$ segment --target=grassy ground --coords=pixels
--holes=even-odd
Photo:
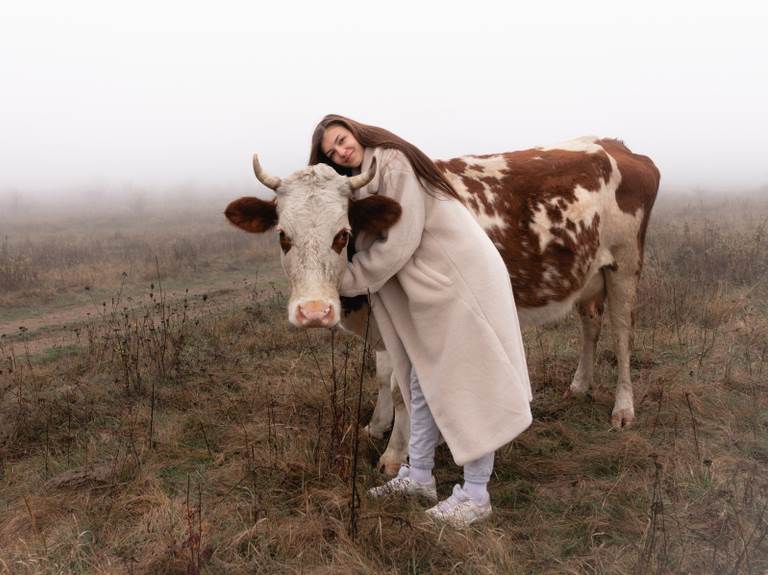
[[[360,500],[354,537],[349,533],[357,388],[363,377],[362,421],[366,421],[375,400],[370,357],[364,362],[362,343],[344,334],[290,329],[285,316],[285,285],[275,266],[277,252],[272,238],[261,240],[234,233],[217,220],[189,212],[193,227],[149,219],[123,228],[120,221],[77,238],[69,224],[37,237],[8,234],[0,266],[19,286],[6,285],[1,299],[5,324],[40,316],[39,305],[56,307],[82,295],[87,278],[96,311],[79,317],[57,345],[26,353],[39,334],[8,334],[0,347],[0,573],[765,573],[768,568],[768,277],[768,199],[689,196],[660,199],[649,232],[633,357],[637,425],[621,433],[609,430],[616,367],[607,325],[600,343],[595,387],[587,398],[561,399],[578,361],[579,338],[575,319],[524,333],[535,394],[533,427],[499,452],[491,491],[496,514],[485,524],[462,533],[428,524],[418,502]],[[361,439],[357,481],[360,491],[384,480],[371,466],[386,443]],[[461,477],[444,446],[438,450],[438,490],[444,497]],[[207,279],[224,272],[248,278],[235,299],[205,286]],[[40,254],[68,245],[81,247],[81,264],[40,263]],[[176,242],[197,247],[182,266],[170,247]],[[136,249],[114,252],[115,240]]]

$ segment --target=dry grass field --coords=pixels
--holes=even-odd
[[[220,214],[226,200],[164,209],[142,206],[91,215],[22,212],[0,214],[0,573],[189,573],[352,573],[765,574],[768,567],[768,196],[660,195],[649,229],[632,360],[638,422],[620,433],[609,428],[616,368],[607,324],[600,342],[595,386],[587,398],[562,399],[579,357],[578,323],[575,318],[524,333],[534,390],[533,427],[499,452],[491,492],[495,513],[490,521],[462,532],[428,524],[418,502],[360,500],[354,532],[350,530],[357,391],[363,379],[362,421],[368,421],[375,397],[371,358],[365,358],[362,342],[343,333],[295,330],[286,322],[286,290],[274,237],[252,237],[229,228]],[[383,481],[373,465],[386,443],[361,437],[357,477],[359,491]],[[461,477],[444,445],[438,451],[438,490],[444,497]]]

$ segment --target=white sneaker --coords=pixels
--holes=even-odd
[[[410,477],[410,470],[407,466],[402,466],[397,476],[383,485],[368,490],[368,495],[374,498],[379,498],[392,495],[413,496],[418,496],[423,497],[431,501],[437,501],[436,483],[434,477],[431,478],[431,482],[426,484],[418,482]]]
[[[464,528],[477,521],[485,519],[492,514],[492,508],[490,502],[490,498],[484,503],[478,503],[474,500],[465,492],[459,484],[454,486],[451,496],[426,511],[426,514],[433,519],[439,521],[444,522],[456,528]]]

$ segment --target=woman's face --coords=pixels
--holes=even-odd
[[[321,144],[322,151],[328,159],[338,166],[352,168],[357,168],[362,164],[363,158],[363,148],[348,129],[342,125],[334,124],[325,129]]]

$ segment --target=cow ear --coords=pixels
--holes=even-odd
[[[363,231],[372,234],[379,235],[391,228],[400,218],[402,211],[400,204],[394,200],[385,196],[372,195],[360,200],[350,200],[348,211],[348,216],[353,232]]]
[[[246,231],[253,233],[263,233],[275,226],[278,220],[276,205],[276,200],[270,201],[266,201],[253,197],[243,197],[230,203],[225,210],[225,216],[234,225]]]

